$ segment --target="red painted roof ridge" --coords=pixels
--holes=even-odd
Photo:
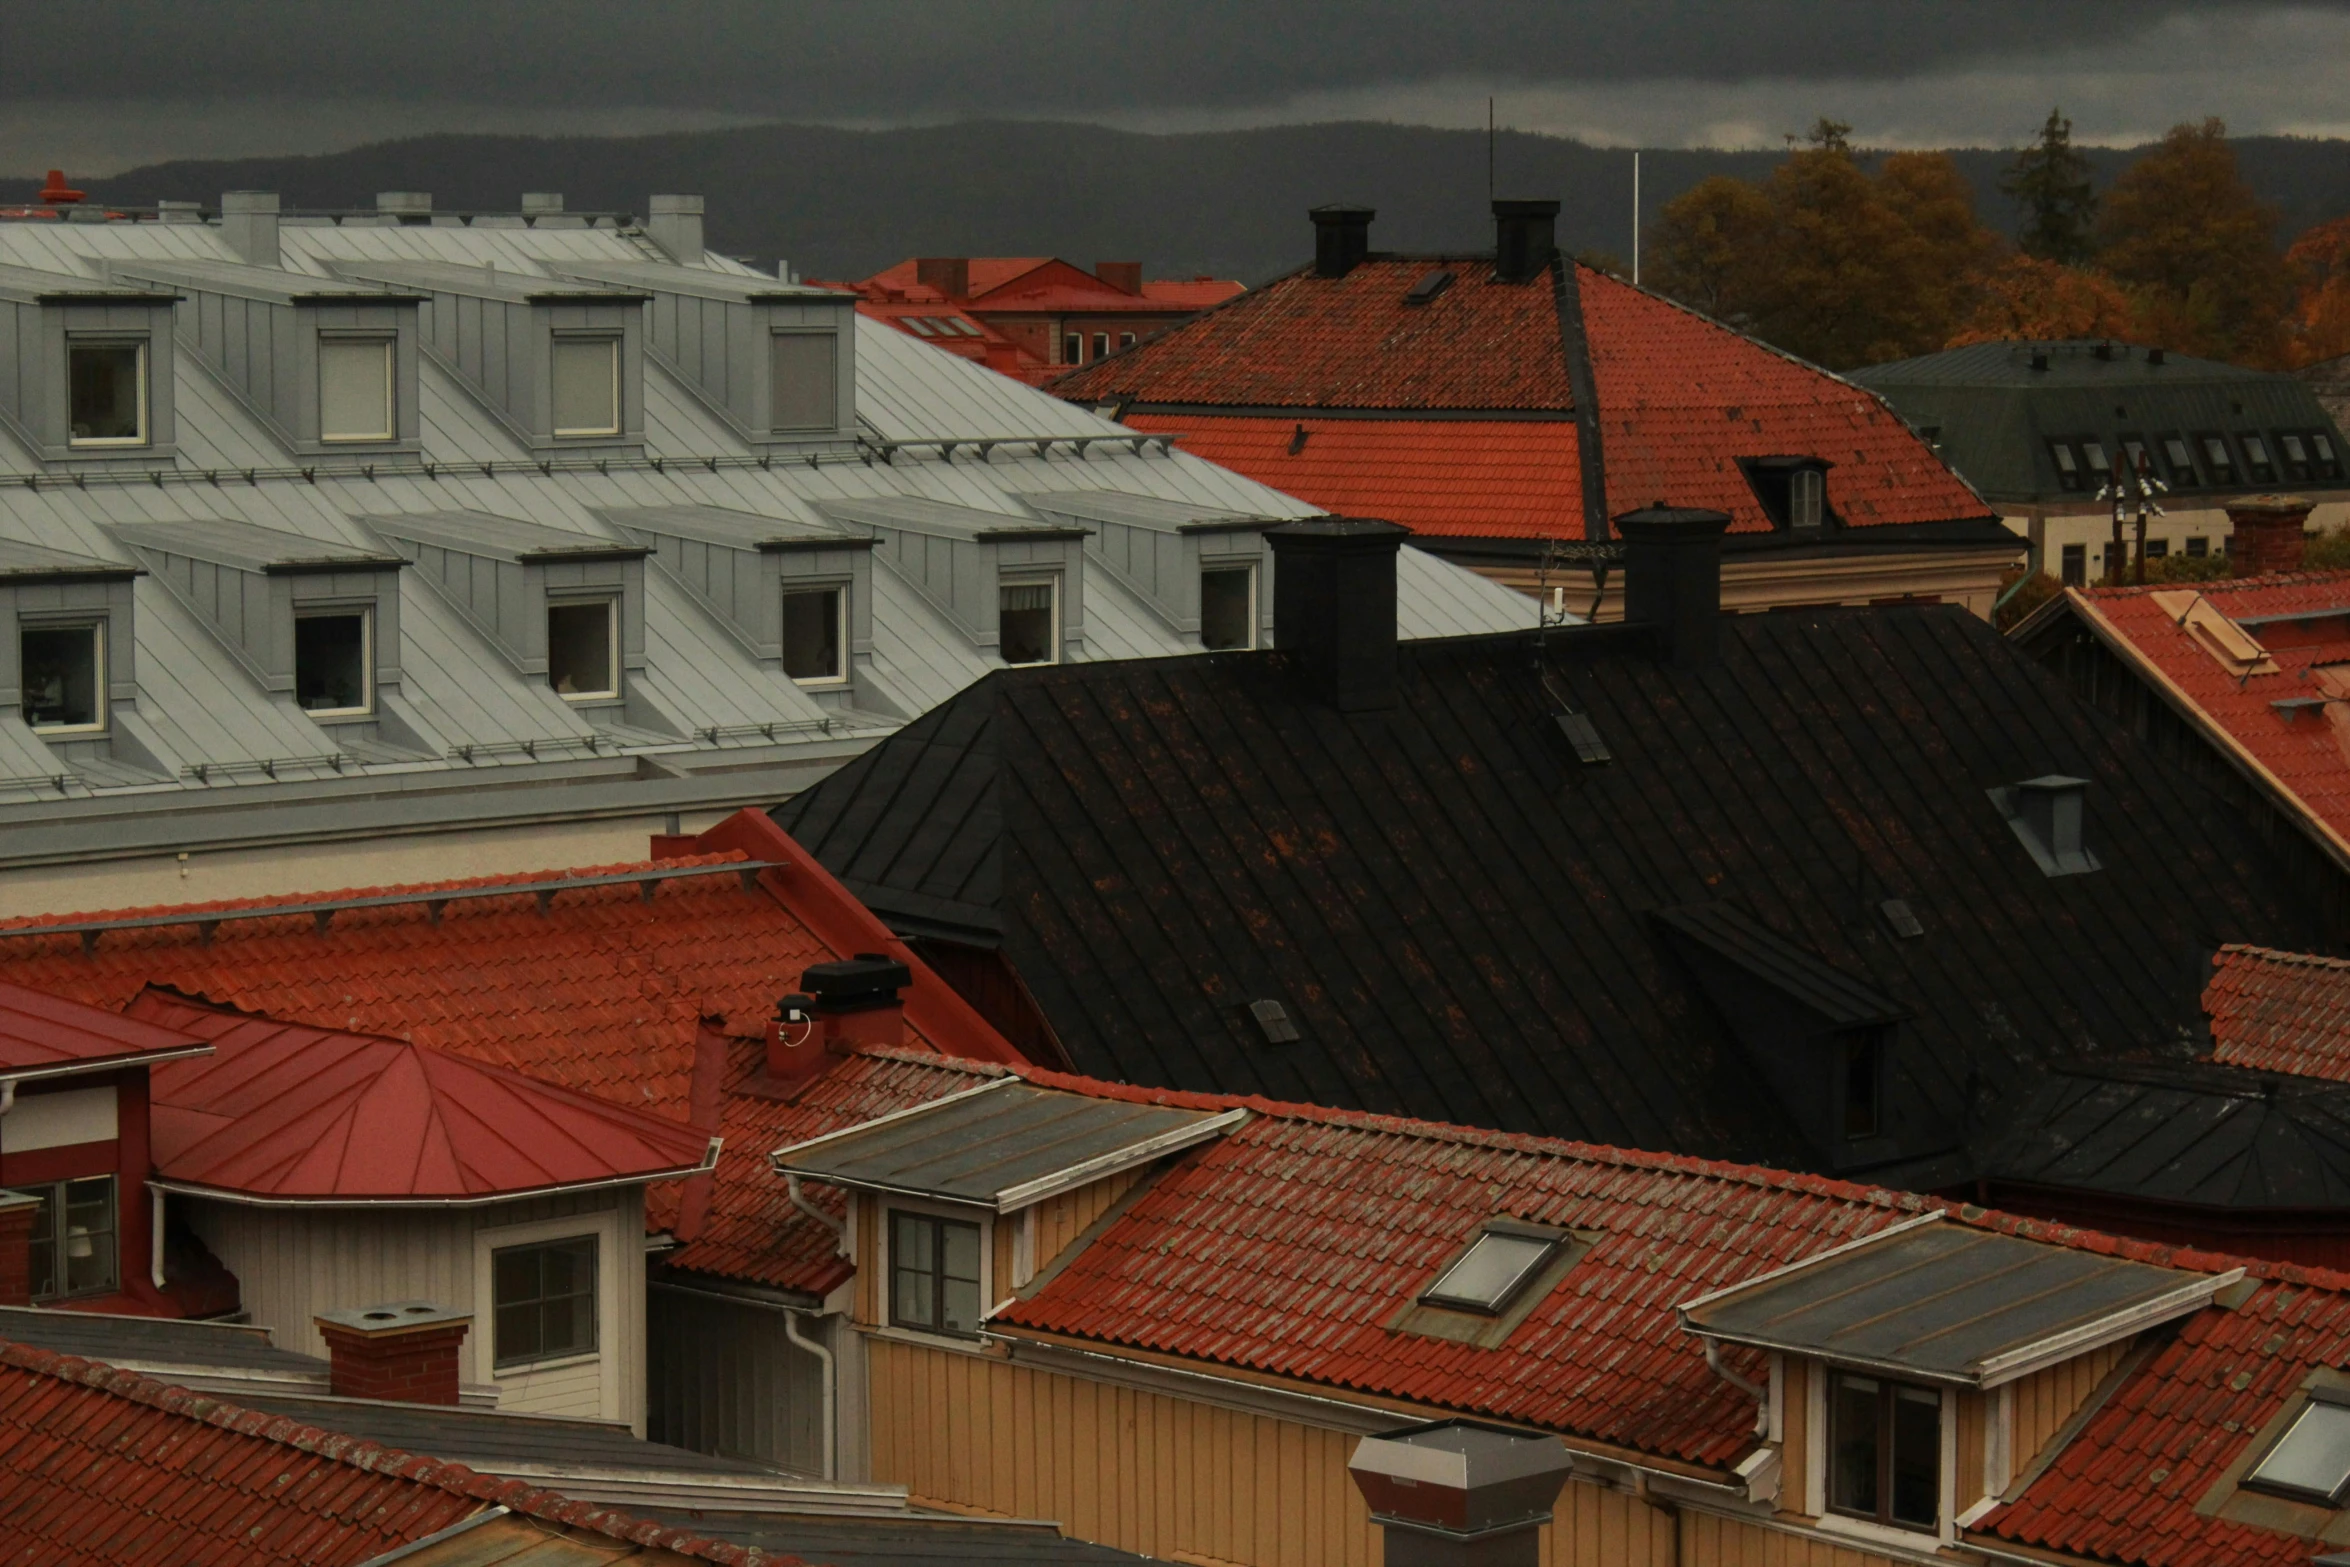
[[[726,1544],[519,1481],[482,1474],[462,1464],[432,1458],[313,1426],[290,1417],[249,1410],[225,1400],[86,1358],[59,1354],[0,1338],[0,1365],[81,1387],[179,1419],[190,1420],[350,1468],[390,1476],[470,1500],[561,1523],[630,1544],[649,1545],[735,1567],[809,1567],[803,1558]],[[241,1466],[231,1478],[214,1471],[201,1474],[201,1480],[230,1485],[266,1505],[263,1488]],[[126,1447],[119,1432],[110,1432],[118,1449]]]
[[[2237,592],[2289,586],[2350,583],[2350,569],[2275,572],[2249,577],[2122,585],[2091,584],[2068,590],[2093,600],[2119,600],[2150,596],[2157,593],[2190,590],[2211,597]]]
[[[500,874],[426,882],[357,887],[282,895],[47,914],[0,922],[0,930],[29,931],[53,925],[280,907],[296,913],[315,904],[376,897],[423,897],[430,894],[502,886],[525,887],[550,881],[624,875],[628,873],[727,863],[750,858],[739,849],[720,852],[590,866]]]

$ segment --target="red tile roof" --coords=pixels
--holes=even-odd
[[[1305,418],[1313,432],[1303,457],[1336,426],[1312,421],[1312,409],[1394,411],[1401,415],[1495,411],[1569,411],[1574,407],[1554,292],[1548,282],[1497,284],[1488,259],[1372,259],[1339,280],[1296,272],[1148,342],[1051,383],[1060,395],[1094,403],[1137,402],[1128,419],[1141,427],[1194,432],[1185,447],[1278,487],[1301,469],[1267,433]],[[1577,274],[1601,425],[1610,511],[1661,501],[1728,511],[1735,532],[1767,532],[1772,526],[1736,460],[1745,456],[1808,455],[1829,461],[1828,505],[1849,528],[1989,518],[1990,510],[1876,395],[1599,271]],[[1569,437],[1553,430],[1505,437],[1489,422],[1372,425],[1330,443],[1352,442],[1347,508],[1431,531],[1521,537],[1559,516],[1581,537],[1580,476],[1571,457],[1555,471],[1528,471],[1535,451],[1557,452]],[[1413,282],[1442,267],[1458,279],[1424,306],[1404,303]],[[1338,494],[1327,453],[1304,465],[1304,478]],[[1266,416],[1261,428],[1224,428],[1202,410]],[[1449,464],[1449,504],[1429,504],[1441,464]]]
[[[2231,943],[2221,948],[2202,1001],[2212,1023],[2213,1059],[2236,1066],[2350,1082],[2350,961]]]
[[[968,291],[963,302],[981,310],[1124,313],[1170,308],[1189,310],[1204,309],[1245,292],[1245,286],[1234,280],[1207,278],[1144,280],[1140,296],[1128,294],[1078,266],[1052,257],[1002,258],[967,258]],[[849,287],[899,291],[910,299],[919,294],[939,297],[918,280],[918,261],[909,258]]]
[[[173,1567],[352,1567],[496,1506],[620,1542],[743,1567],[800,1560],[716,1542],[541,1489],[236,1406],[95,1362],[0,1341],[0,1559],[52,1567],[112,1567],[124,1563],[169,1563]]]
[[[2156,689],[2202,722],[2224,746],[2232,746],[2345,852],[2350,850],[2350,710],[2314,671],[2320,666],[2350,661],[2350,570],[2151,587],[2071,589],[2064,602],[2110,647],[2151,679]],[[2274,672],[2240,676],[2214,656],[2155,596],[2194,593],[2231,620],[2338,610],[2342,619],[2314,622],[2297,635],[2261,625],[2251,628],[2275,665]],[[2280,710],[2270,704],[2289,700],[2315,703],[2304,710]]]
[[[477,1199],[688,1173],[705,1162],[709,1138],[677,1122],[412,1043],[250,1017],[148,991],[132,1003],[128,1016],[213,1042],[216,1055],[163,1065],[151,1077],[156,1172],[167,1180],[275,1200]]]
[[[0,980],[0,1078],[45,1077],[111,1069],[121,1065],[204,1052],[204,1042],[155,1023],[127,1019],[114,1012]]]

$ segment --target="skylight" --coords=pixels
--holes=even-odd
[[[2323,1401],[2312,1401],[2246,1479],[2249,1484],[2284,1491],[2335,1506],[2350,1484],[2350,1407]]]
[[[1488,1228],[1421,1298],[1427,1304],[1490,1314],[1500,1313],[1542,1266],[1558,1251],[1559,1239],[1533,1233]]]

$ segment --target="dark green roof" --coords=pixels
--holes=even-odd
[[[2081,441],[2095,441],[2110,458],[2125,437],[2147,441],[2156,471],[2183,497],[2212,497],[2282,488],[2337,489],[2350,485],[2338,467],[2330,476],[2320,464],[2291,472],[2280,436],[2324,434],[2339,463],[2346,461],[2341,434],[2307,385],[2296,378],[2121,343],[2063,341],[1984,343],[1859,370],[1850,379],[1880,394],[1912,426],[1932,436],[1942,457],[1994,503],[2060,503],[2092,500],[2097,481],[2068,489],[2060,474],[2055,447],[2068,443],[2079,462]],[[2231,469],[2224,482],[2210,467],[2201,442],[2218,435],[2230,449]],[[2162,437],[2187,437],[2197,466],[2174,472]],[[2242,438],[2259,435],[2274,466],[2266,479],[2253,471]]]

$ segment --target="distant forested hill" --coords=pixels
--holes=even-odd
[[[1257,281],[1293,266],[1311,249],[1305,207],[1344,198],[1379,208],[1374,245],[1401,251],[1490,245],[1484,134],[1360,122],[1156,137],[1072,124],[988,122],[877,133],[791,125],[620,139],[447,136],[379,144],[332,155],[162,164],[87,183],[95,198],[142,205],[160,198],[215,200],[223,189],[275,189],[294,207],[370,205],[377,190],[430,190],[442,210],[513,209],[522,190],[561,190],[571,207],[640,212],[652,191],[698,192],[707,196],[711,244],[767,263],[785,257],[803,274],[855,278],[910,254],[1057,254],[1078,262],[1140,258],[1151,275],[1217,274]],[[1557,138],[1505,132],[1495,150],[1500,194],[1560,198],[1562,240],[1572,248],[1630,254],[1631,154]],[[2350,209],[2350,142],[2254,137],[2235,143],[2249,182],[2281,211],[2280,240]],[[1643,203],[1651,217],[1666,200],[1713,173],[1753,177],[1774,164],[1777,154],[1654,150],[1643,155]],[[1995,182],[2009,152],[1967,149],[1952,153],[1979,190],[1985,221],[2010,229],[2013,217]],[[2100,180],[2110,180],[2136,153],[2090,149]],[[29,198],[37,180],[0,180],[0,202]]]

